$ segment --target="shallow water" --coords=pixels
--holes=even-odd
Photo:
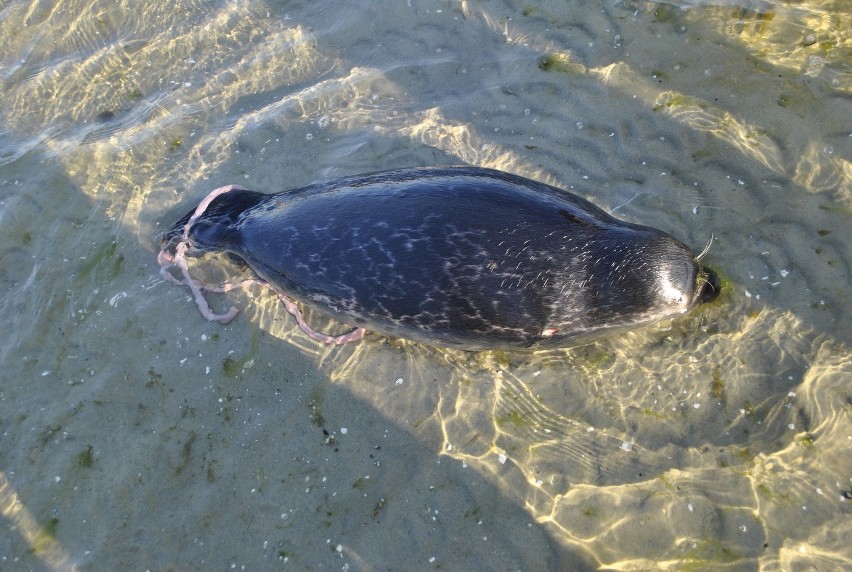
[[[828,570],[850,568],[852,315],[848,237],[852,207],[852,23],[846,2],[519,3],[504,1],[217,2],[125,3],[81,1],[0,3],[0,315],[6,325],[0,340],[0,565],[4,569],[424,569],[707,569]],[[203,321],[185,290],[162,282],[155,260],[156,236],[214,187],[233,182],[268,193],[335,176],[434,163],[469,164],[502,169],[568,188],[627,220],[662,228],[699,251],[715,235],[707,260],[729,283],[720,301],[673,322],[579,348],[530,354],[447,351],[372,335],[358,343],[330,349],[306,338],[276,300],[260,289],[213,298],[219,310],[235,304],[242,314],[228,326]],[[223,257],[198,260],[198,272],[219,279],[242,271]],[[317,328],[344,329],[312,314]]]

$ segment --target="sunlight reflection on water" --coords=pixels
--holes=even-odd
[[[307,565],[427,565],[535,568],[574,565],[626,569],[733,565],[788,569],[848,566],[850,322],[848,229],[852,186],[848,113],[851,17],[842,2],[621,2],[590,8],[559,3],[436,2],[285,5],[241,2],[130,5],[79,0],[55,4],[12,2],[3,7],[0,28],[0,153],[3,314],[9,324],[2,348],[0,499],[10,538],[0,541],[0,554],[27,568],[105,565],[164,568],[236,561],[254,567],[285,561]],[[719,304],[673,323],[578,348],[529,354],[464,353],[371,336],[363,343],[332,349],[307,340],[270,295],[252,290],[228,297],[245,311],[226,329],[201,323],[183,292],[156,279],[155,235],[218,184],[237,183],[269,193],[344,174],[434,163],[466,163],[507,170],[571,189],[627,218],[664,229],[698,247],[716,234],[708,259],[726,275],[730,292]],[[393,428],[398,446],[381,448],[365,437],[374,423]],[[485,536],[506,549],[456,547],[451,538]],[[209,256],[198,267],[224,278],[241,270]],[[332,437],[339,440],[335,468],[322,473]],[[308,311],[316,328],[344,328]],[[394,458],[405,458],[412,472],[394,472]],[[498,516],[513,514],[529,538]],[[277,400],[262,391],[284,384]]]

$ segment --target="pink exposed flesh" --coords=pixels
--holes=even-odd
[[[323,343],[340,345],[361,339],[365,332],[365,328],[356,328],[348,333],[336,336],[331,336],[314,330],[308,326],[296,304],[275,285],[260,279],[249,279],[238,282],[228,282],[218,285],[208,285],[191,277],[185,254],[191,246],[189,236],[190,227],[205,211],[209,205],[216,197],[233,190],[246,190],[242,187],[231,185],[215,189],[202,200],[184,227],[182,236],[176,246],[173,254],[168,250],[170,245],[166,245],[158,254],[157,258],[161,275],[165,280],[174,284],[188,286],[192,292],[201,313],[208,320],[227,324],[237,316],[239,310],[232,306],[225,314],[217,314],[211,310],[204,296],[204,291],[222,293],[256,284],[268,287],[275,292],[286,308],[296,319],[299,326],[308,336]],[[170,271],[174,267],[180,271],[182,278],[178,278]]]

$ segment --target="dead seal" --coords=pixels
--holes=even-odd
[[[364,329],[434,345],[473,350],[568,346],[679,315],[719,295],[720,280],[682,243],[663,231],[618,220],[588,201],[556,187],[500,171],[463,166],[403,169],[338,179],[269,195],[236,187],[218,188],[165,234],[159,258],[164,278],[190,286],[207,318],[228,322],[237,311],[214,315],[204,302],[203,291],[226,291],[236,285],[209,287],[190,277],[184,254],[224,251],[242,258],[261,280],[276,291],[307,332],[323,341],[340,343],[360,337]],[[307,305],[356,328],[350,335],[334,338],[309,330],[291,299]]]

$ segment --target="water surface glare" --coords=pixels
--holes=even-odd
[[[846,1],[535,2],[446,0],[312,2],[196,0],[149,2],[7,0],[0,5],[0,364],[0,570],[276,569],[290,565],[308,569],[583,570],[713,569],[828,570],[851,568],[852,424],[849,418],[852,329],[850,230],[852,195],[852,17]],[[157,236],[214,188],[231,183],[269,193],[343,175],[432,164],[466,164],[501,169],[571,190],[625,220],[661,228],[699,252],[715,236],[704,262],[721,273],[728,288],[719,300],[679,320],[576,348],[533,353],[448,351],[370,334],[361,342],[331,348],[306,338],[274,296],[259,287],[211,297],[215,310],[242,309],[228,326],[203,320],[187,290],[162,281],[156,261]],[[206,281],[234,280],[247,270],[221,255],[192,261]],[[314,329],[341,333],[349,328],[307,310]]]

